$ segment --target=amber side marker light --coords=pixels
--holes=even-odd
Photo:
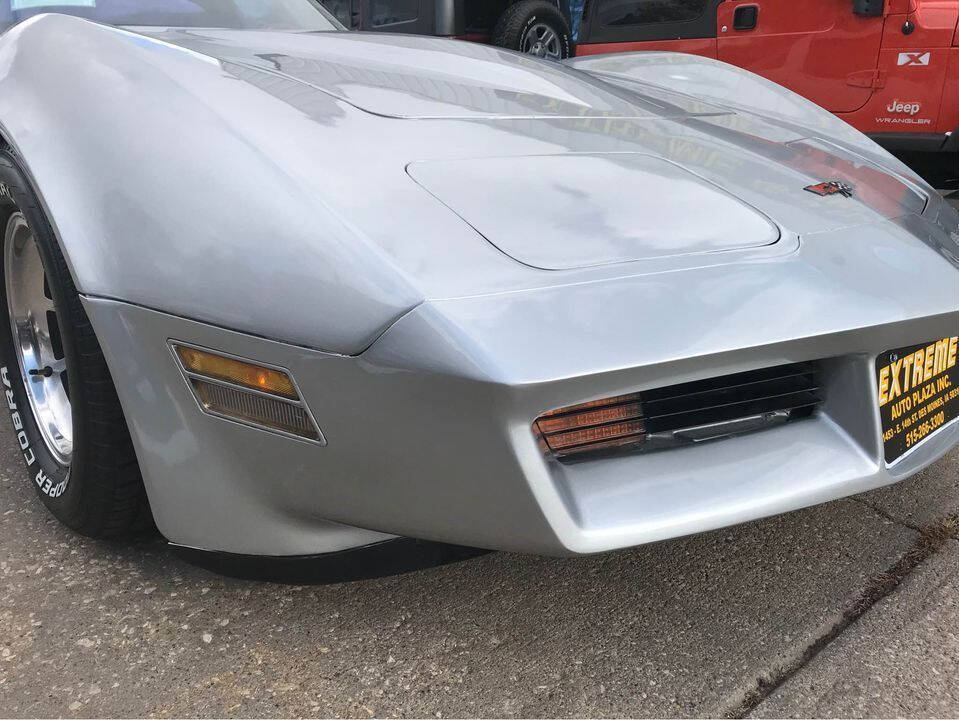
[[[325,444],[324,439],[297,390],[290,375],[285,371],[186,345],[171,343],[193,393],[201,408],[207,413],[266,430]]]
[[[284,372],[182,345],[174,345],[175,350],[183,366],[188,372],[220,380],[291,399],[299,399],[291,378]]]
[[[553,456],[561,459],[584,453],[639,444],[646,440],[646,431],[639,393],[633,393],[588,402],[556,409],[543,414],[534,423],[535,430]]]

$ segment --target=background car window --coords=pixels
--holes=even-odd
[[[320,31],[341,29],[334,19],[313,0],[0,0],[0,31],[36,14],[53,12],[73,15],[112,25],[226,28],[233,29],[269,29],[303,31]]]
[[[418,10],[419,0],[373,0],[371,4],[371,27],[378,27],[416,20],[418,16]]]
[[[597,14],[597,19],[600,24],[606,26],[621,26],[673,22],[684,22],[694,20],[703,15],[708,0],[607,0],[600,3]]]
[[[351,16],[352,4],[349,0],[322,0],[323,6],[341,23],[346,27],[352,27],[353,21]]]

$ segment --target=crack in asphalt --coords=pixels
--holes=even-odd
[[[853,497],[849,499],[862,505],[868,508],[888,521],[904,526],[913,530],[919,533],[923,530],[923,526],[908,522],[899,518],[895,517],[883,508],[859,497]]]
[[[945,516],[924,527],[915,527],[893,517],[886,512],[864,501],[853,498],[883,517],[897,523],[915,530],[918,534],[914,545],[902,557],[886,570],[871,577],[858,597],[843,610],[841,618],[823,634],[806,647],[793,661],[756,679],[755,686],[746,692],[740,702],[721,713],[721,717],[733,719],[746,718],[768,697],[784,683],[803,668],[878,602],[892,593],[918,566],[938,552],[948,541],[959,539],[959,514]]]

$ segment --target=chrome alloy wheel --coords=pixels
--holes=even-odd
[[[73,448],[72,416],[65,360],[58,319],[35,238],[22,212],[15,212],[7,222],[4,240],[4,277],[14,348],[29,402],[43,441],[55,459],[62,465],[70,465]]]
[[[551,27],[542,23],[536,23],[529,28],[523,36],[522,45],[522,52],[542,58],[557,60],[562,59],[560,39]]]

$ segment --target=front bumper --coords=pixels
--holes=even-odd
[[[716,528],[833,499],[894,482],[931,463],[959,441],[959,424],[949,424],[892,467],[883,461],[874,372],[875,355],[887,350],[954,334],[959,330],[956,268],[926,234],[937,232],[918,218],[843,232],[841,253],[832,234],[806,238],[793,257],[508,294],[426,303],[403,317],[368,350],[355,358],[329,354],[234,332],[111,300],[87,297],[85,304],[104,348],[129,422],[157,524],[169,541],[196,548],[259,555],[317,554],[372,544],[397,535],[486,548],[554,554],[598,552]],[[592,399],[807,359],[821,361],[827,398],[816,417],[768,430],[673,450],[561,464],[544,457],[530,426],[543,411]],[[166,348],[171,338],[289,369],[329,443],[323,448],[202,414]]]

